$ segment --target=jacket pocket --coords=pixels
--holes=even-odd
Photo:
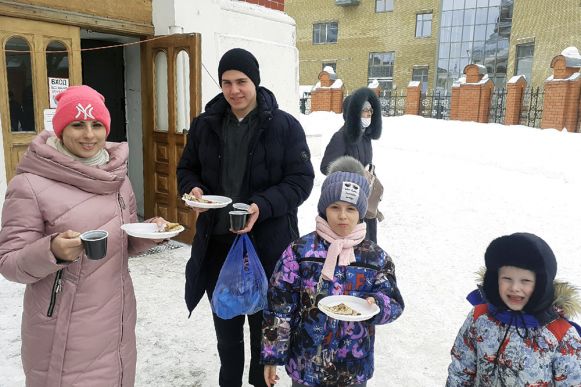
[[[51,290],[51,294],[50,301],[47,313],[47,317],[52,317],[56,303],[58,293],[61,291],[62,287],[62,275],[63,269],[61,269],[56,273],[55,278]]]

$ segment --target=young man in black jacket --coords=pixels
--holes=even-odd
[[[192,121],[186,145],[177,169],[178,186],[181,194],[188,193],[199,197],[206,194],[222,195],[232,198],[233,202],[249,203],[249,217],[245,227],[240,233],[250,233],[261,262],[269,279],[279,257],[290,242],[298,237],[297,209],[308,197],[313,187],[314,172],[303,128],[295,118],[280,109],[272,92],[260,85],[259,63],[251,53],[243,49],[235,48],[225,53],[219,63],[218,72],[222,92],[207,104],[204,112]],[[191,314],[205,292],[211,297],[222,265],[236,235],[229,231],[228,207],[216,210],[193,209],[199,212],[191,254],[186,269],[186,303]],[[221,365],[219,379],[220,386],[241,386],[244,363],[243,330],[245,315],[228,320],[221,319],[213,314]],[[264,386],[263,366],[259,364],[262,318],[262,311],[248,316],[251,342],[251,355],[249,383],[255,386]]]

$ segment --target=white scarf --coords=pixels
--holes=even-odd
[[[47,139],[47,144],[55,149],[59,152],[76,160],[87,166],[100,166],[108,163],[110,159],[109,153],[103,148],[95,155],[91,157],[87,158],[82,158],[75,155],[68,150],[64,145],[61,140],[56,137],[52,136]]]

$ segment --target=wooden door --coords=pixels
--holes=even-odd
[[[80,29],[76,27],[22,19],[0,17],[0,43],[3,49],[0,59],[0,116],[2,129],[4,153],[7,181],[13,177],[17,166],[32,139],[44,128],[44,109],[49,108],[49,78],[67,80],[69,85],[81,84]]]
[[[142,53],[142,106],[143,116],[145,217],[161,216],[170,221],[182,224],[187,229],[175,239],[191,244],[195,231],[196,216],[194,212],[186,206],[179,196],[177,187],[176,168],[185,145],[187,132],[192,118],[201,112],[201,39],[199,34],[175,34],[145,43]]]

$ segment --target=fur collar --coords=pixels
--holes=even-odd
[[[345,121],[344,128],[344,132],[347,143],[353,144],[358,142],[364,134],[372,139],[379,139],[382,131],[382,122],[381,105],[379,99],[373,90],[365,87],[356,90],[353,94],[347,97],[344,103],[344,115]],[[371,124],[365,131],[361,130],[361,110],[365,101],[369,101],[374,112],[371,118]]]
[[[559,280],[553,280],[554,290],[554,299],[552,304],[557,310],[561,314],[566,318],[569,319],[577,315],[581,315],[581,299],[579,293],[579,288],[568,282]],[[476,272],[477,284],[479,288],[483,285],[484,274],[486,270],[486,267],[482,267]]]

